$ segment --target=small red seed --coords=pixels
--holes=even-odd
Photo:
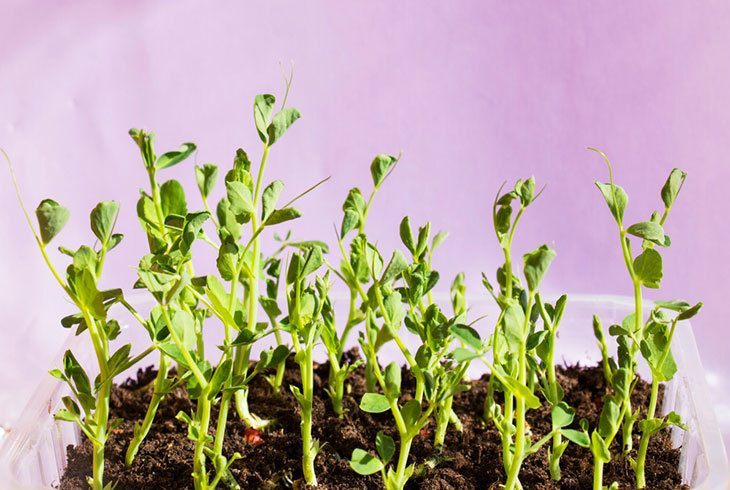
[[[244,440],[249,444],[254,446],[258,446],[264,443],[264,441],[259,430],[252,428],[246,428],[244,431]]]

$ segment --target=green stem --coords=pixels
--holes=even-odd
[[[556,325],[550,327],[550,339],[549,350],[547,358],[547,377],[553,403],[558,403],[558,393],[559,393],[554,362],[554,350],[556,330]],[[562,442],[562,435],[558,427],[553,424],[552,451],[552,457],[550,463],[550,468],[551,478],[556,481],[559,481],[561,477],[560,462],[560,457],[555,455],[560,454]]]
[[[103,443],[93,442],[93,457],[92,466],[93,464],[92,475],[93,481],[91,487],[94,490],[103,490],[104,461],[105,457],[105,447]]]
[[[96,400],[94,413],[95,431],[93,445],[92,466],[93,490],[103,490],[104,458],[104,453],[107,434],[109,411],[109,405],[112,382],[109,376],[107,361],[108,355],[108,345],[94,318],[90,315],[87,309],[82,307],[81,311],[89,330],[100,370],[100,378],[104,380],[101,385]]]
[[[125,462],[128,467],[131,466],[142,443],[148,434],[150,430],[157,412],[159,405],[165,394],[163,389],[168,376],[168,364],[166,355],[161,351],[157,375],[154,384],[154,389],[152,397],[143,421],[139,429],[135,434],[127,450],[125,457]]]
[[[156,180],[156,171],[154,167],[150,167],[148,171],[148,175],[150,183],[152,198],[158,220],[158,230],[164,237],[167,234],[164,226],[165,218],[162,208],[159,186]]]
[[[511,450],[513,442],[512,435],[509,431],[503,431],[501,434],[503,454],[503,464],[505,471],[509,471],[512,463],[512,454]],[[505,401],[504,410],[504,424],[511,424],[514,416],[514,406],[515,396],[507,389],[504,394]]]
[[[434,439],[434,447],[438,448],[442,448],[445,440],[445,436],[450,420],[452,404],[453,404],[453,397],[448,397],[439,409],[436,415],[436,429]]]
[[[251,216],[253,239],[251,275],[248,282],[248,318],[247,329],[254,332],[257,321],[258,305],[258,287],[260,260],[260,234],[258,214],[258,204],[260,196],[264,173],[269,153],[269,145],[265,144],[254,190],[253,202],[254,212]],[[236,391],[235,396],[236,406],[238,414],[249,426],[257,425],[248,410],[247,391]],[[234,375],[245,374],[248,368],[249,352],[248,346],[237,347],[234,362]]]
[[[109,413],[109,403],[112,383],[110,379],[102,385],[96,401],[96,409],[94,415],[96,423],[96,440],[93,444],[93,484],[92,488],[95,490],[103,490],[104,484],[105,442],[106,444]]]
[[[317,481],[314,467],[314,463],[316,456],[316,449],[313,442],[312,435],[312,414],[313,392],[313,368],[312,349],[310,345],[306,347],[303,361],[300,365],[300,371],[302,375],[303,402],[302,407],[301,433],[303,448],[303,472],[306,483],[312,486],[317,486]]]
[[[341,418],[343,414],[343,407],[342,403],[344,394],[344,378],[340,375],[341,369],[336,353],[331,352],[327,352],[330,365],[328,376],[328,383],[329,387],[328,392],[331,402],[333,411],[337,416]]]
[[[524,457],[525,445],[529,443],[526,432],[526,405],[523,397],[519,396],[516,399],[515,424],[516,430],[515,437],[514,452],[508,474],[507,481],[505,487],[506,490],[513,490],[518,483],[519,472]],[[527,380],[526,339],[523,339],[519,346],[518,353],[518,381],[525,386]],[[530,291],[528,301],[527,308],[525,312],[525,323],[522,331],[527,333],[534,300],[534,293]]]
[[[224,392],[220,404],[213,450],[215,455],[218,456],[222,455],[227,421],[231,397],[229,392]]]
[[[526,208],[522,205],[517,214],[509,232],[507,244],[503,249],[505,260],[504,268],[505,276],[505,297],[509,300],[512,296],[512,271],[511,252],[511,248],[517,226]]]
[[[636,463],[635,470],[636,484],[637,488],[641,489],[646,487],[645,472],[645,462],[650,436],[649,438],[648,432],[643,432],[641,438]]]
[[[450,423],[453,424],[454,428],[457,432],[463,432],[463,425],[461,421],[456,413],[453,408],[452,408],[449,415]],[[452,400],[453,402],[453,397],[450,397]]]
[[[412,437],[405,437],[401,436],[401,442],[399,450],[399,456],[397,464],[395,480],[398,486],[397,488],[400,489],[404,488],[406,482],[405,473],[407,467],[408,459],[413,439]]]
[[[208,437],[211,409],[211,405],[208,399],[208,389],[205,388],[196,402],[198,403],[196,417],[199,422],[199,429],[198,438],[195,445],[193,477],[196,490],[208,490],[208,476],[206,468],[206,457],[204,453],[205,447]]]
[[[231,397],[231,392],[226,389],[230,386],[230,378],[224,383],[217,423],[213,450],[216,461],[222,454],[224,441]],[[232,317],[234,315],[234,311],[236,296],[236,291],[240,276],[241,269],[239,266],[232,276],[229,302],[227,307]],[[224,345],[229,348],[231,340],[231,336],[230,327],[227,322],[224,322]],[[229,357],[229,350],[227,349],[221,359],[221,363]]]
[[[652,433],[648,430],[642,432],[642,434],[638,451],[635,469],[637,488],[643,488],[646,486],[645,475],[645,462],[649,444]],[[656,409],[658,400],[659,383],[655,374],[652,379],[652,385],[649,405],[647,415],[647,420],[655,418]]]
[[[593,483],[593,490],[602,490],[603,486],[602,484],[603,480],[603,471],[604,463],[602,459],[596,457],[594,453],[594,460]]]
[[[282,362],[276,367],[276,372],[272,386],[275,395],[279,396],[280,394],[286,367],[286,362]],[[283,345],[283,341],[276,321],[274,318],[270,318],[270,320],[274,329],[274,333],[277,345]]]
[[[634,278],[633,265],[630,271],[634,284],[635,315],[634,334],[635,339],[631,341],[630,358],[631,365],[630,369],[631,375],[631,382],[633,382],[635,360],[643,334],[643,300],[640,282]],[[623,450],[624,454],[628,454],[632,450],[633,444],[632,432],[635,421],[633,414],[631,400],[631,390],[629,389],[624,400],[624,404],[626,408],[622,425]]]

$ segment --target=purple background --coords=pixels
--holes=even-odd
[[[109,285],[131,285],[135,259],[145,251],[133,210],[138,188],[146,186],[144,170],[126,130],[140,126],[157,131],[159,149],[168,150],[189,139],[200,145],[196,160],[229,166],[234,149],[241,145],[257,159],[261,152],[250,114],[253,94],[283,89],[278,62],[297,68],[290,101],[304,116],[272,150],[268,178],[284,177],[289,197],[321,178],[333,176],[325,188],[301,202],[305,217],[295,230],[300,238],[332,237],[332,223],[340,220],[340,205],[349,186],[370,186],[368,165],[374,153],[403,151],[403,160],[378,197],[371,216],[370,231],[386,249],[397,245],[397,223],[404,214],[452,232],[436,260],[445,277],[467,270],[472,293],[481,294],[479,272],[495,270],[499,252],[489,227],[488,209],[500,182],[534,174],[548,189],[523,221],[516,246],[520,253],[545,241],[559,251],[545,285],[549,291],[631,294],[612,221],[593,180],[607,178],[605,166],[585,146],[601,147],[614,161],[616,179],[630,194],[627,222],[642,220],[661,205],[658,192],[671,167],[680,166],[690,174],[667,228],[674,243],[665,254],[664,290],[650,298],[682,297],[707,303],[693,326],[724,425],[729,425],[727,340],[728,212],[730,121],[730,4],[720,2],[686,3],[643,2],[634,8],[583,2],[369,2],[245,3],[236,2],[116,3],[15,1],[0,6],[0,144],[11,154],[25,197],[31,207],[48,195],[72,209],[73,219],[58,242],[73,246],[88,238],[87,211],[100,199],[118,199],[124,206],[118,227],[128,238],[108,262]],[[53,357],[67,333],[56,322],[71,309],[44,267],[19,211],[6,170],[0,180],[1,328],[0,422],[15,419],[38,378],[57,360]],[[165,174],[193,183],[190,162]]]

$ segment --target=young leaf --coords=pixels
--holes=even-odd
[[[527,386],[510,376],[505,376],[502,381],[511,392],[516,396],[524,400],[525,403],[528,408],[533,409],[540,407],[540,401]]]
[[[642,354],[651,368],[652,375],[660,381],[668,381],[672,379],[677,370],[677,367],[669,346],[667,337],[661,332],[657,332],[652,335],[648,335],[641,341],[640,348]]]
[[[390,409],[389,403],[387,399],[384,395],[376,393],[365,393],[362,398],[360,404],[360,409],[366,412],[371,413],[381,413],[386,411]]]
[[[370,169],[374,185],[376,188],[380,186],[389,172],[397,162],[398,158],[394,156],[386,154],[380,154],[375,157],[371,164]]]
[[[633,374],[630,370],[624,367],[616,369],[611,380],[611,385],[618,396],[624,399],[629,395]]]
[[[268,141],[268,145],[271,146],[286,132],[293,123],[301,117],[299,111],[293,108],[284,108],[273,117],[271,124],[267,127]]]
[[[275,96],[270,94],[260,94],[255,96],[254,101],[254,119],[256,128],[260,138],[263,143],[267,143],[267,129],[275,101]]]
[[[230,209],[233,214],[237,216],[249,216],[255,212],[251,190],[246,185],[241,182],[235,181],[226,182],[227,195],[230,205]]]
[[[302,256],[304,261],[303,264],[300,277],[305,277],[314,272],[322,265],[323,261],[322,255],[322,251],[319,247],[314,247],[307,250],[305,254]]]
[[[543,277],[557,253],[545,245],[543,245],[535,250],[524,255],[524,273],[527,281],[528,287],[530,291],[536,291]]]
[[[519,192],[519,196],[522,206],[525,207],[532,203],[534,198],[535,184],[535,180],[534,176],[532,176],[529,178],[520,185]]]
[[[663,275],[662,266],[662,257],[654,248],[647,248],[639,255],[634,260],[633,265],[635,274],[642,284],[649,288],[658,288],[660,284]]]
[[[179,149],[177,150],[165,153],[159,157],[155,163],[155,167],[158,169],[162,169],[170,167],[179,163],[188,158],[196,149],[196,144],[187,142],[189,143],[183,143]]]
[[[352,230],[359,226],[366,207],[366,204],[361,192],[358,188],[351,188],[342,206],[344,214],[341,226],[340,237],[343,238]]]
[[[73,266],[77,271],[88,270],[95,274],[98,261],[97,253],[91,248],[83,244],[73,255]]]
[[[511,205],[507,204],[499,207],[497,211],[494,216],[494,228],[498,235],[504,235],[509,232],[511,225],[511,221],[512,209]]]
[[[608,398],[605,402],[602,409],[599,420],[598,433],[602,438],[608,438],[614,433],[616,428],[621,421],[620,407],[612,398]]]
[[[435,250],[438,247],[448,238],[449,234],[447,231],[439,231],[434,237],[432,241],[431,247],[431,251]]]
[[[119,210],[119,204],[115,201],[102,201],[92,211],[90,217],[90,226],[95,236],[105,245],[110,240],[115,221],[116,221]]]
[[[359,215],[355,212],[349,209],[344,211],[343,219],[341,226],[340,237],[343,238],[347,235],[348,232],[356,228],[359,224],[360,219]]]
[[[687,173],[675,167],[671,172],[661,191],[661,197],[663,202],[667,208],[671,208],[686,178]]]
[[[664,424],[663,420],[659,418],[647,418],[639,422],[639,428],[641,432],[646,434],[653,435],[661,429]]]
[[[124,235],[119,233],[115,233],[111,235],[109,242],[107,246],[109,251],[113,249],[123,240],[124,236]]]
[[[524,312],[519,304],[515,302],[512,302],[505,311],[503,321],[505,338],[510,347],[510,349],[516,352],[519,346],[525,339],[526,332],[524,332],[525,322],[525,316]]]
[[[36,210],[36,216],[39,224],[41,239],[44,244],[48,244],[58,234],[68,221],[69,217],[69,211],[54,200],[48,199],[44,199],[39,205]]]
[[[174,331],[184,347],[185,347],[189,350],[194,350],[196,343],[196,337],[194,320],[191,314],[184,310],[175,310],[171,319],[172,325],[170,327],[172,331]]]
[[[690,304],[684,301],[677,300],[665,301],[660,301],[655,301],[655,305],[661,308],[666,309],[673,311],[681,312],[689,308]]]
[[[112,354],[109,359],[107,363],[110,372],[112,377],[117,374],[121,373],[125,369],[128,367],[129,360],[129,356],[131,349],[131,344],[125,344]]]
[[[397,363],[391,362],[385,367],[385,392],[386,396],[392,399],[396,399],[399,397],[401,388],[401,370]]]
[[[183,254],[187,254],[190,250],[194,241],[197,239],[204,223],[210,216],[208,212],[198,212],[187,216],[180,243],[180,250]]]
[[[407,262],[400,250],[395,250],[380,279],[380,284],[387,284],[391,281],[399,276],[408,266]]]
[[[551,413],[552,425],[556,427],[562,428],[568,426],[572,423],[575,413],[573,409],[568,406],[565,402],[561,402],[553,406]]]
[[[275,180],[268,185],[264,190],[262,196],[262,221],[265,222],[274,211],[278,198],[284,187],[283,181]]]
[[[238,247],[234,242],[226,241],[219,247],[218,256],[216,261],[216,265],[222,278],[227,281],[231,281],[236,270],[237,270],[239,257],[238,254]]]
[[[665,246],[665,235],[662,226],[658,223],[651,221],[644,221],[646,222],[641,222],[631,225],[626,231],[630,234],[661,246]]]
[[[459,324],[451,325],[451,331],[454,336],[465,344],[477,350],[481,350],[483,346],[478,332],[470,326]]]
[[[683,423],[680,415],[673,411],[666,415],[666,423],[680,428],[684,430],[689,430],[687,426]]]
[[[376,473],[382,470],[384,466],[381,461],[364,450],[356,447],[353,451],[350,461],[350,467],[359,474],[365,476]]]
[[[275,367],[282,363],[288,357],[290,353],[289,348],[285,345],[279,345],[271,351],[265,366],[266,368],[270,368]]]
[[[590,447],[590,440],[589,435],[585,432],[572,429],[561,429],[562,435],[572,442],[582,447],[586,448]]]
[[[274,210],[265,222],[266,226],[269,226],[296,219],[302,216],[301,212],[298,209],[291,207],[286,208]]]
[[[415,254],[415,245],[413,233],[410,223],[410,220],[408,216],[405,216],[401,221],[399,227],[399,232],[401,240],[411,254]]]
[[[617,185],[606,184],[600,182],[596,182],[596,185],[601,192],[610,210],[616,221],[620,224],[623,219],[625,209],[628,202],[628,196],[624,190],[624,189]],[[614,193],[616,198],[614,203]]]
[[[460,347],[458,347],[453,351],[452,356],[455,361],[460,363],[474,359],[480,356],[480,353],[476,353],[470,350]]]
[[[679,314],[677,318],[681,321],[683,320],[687,320],[695,316],[703,306],[703,302],[700,302],[690,308],[684,310]]]
[[[428,245],[428,239],[430,234],[431,224],[432,223],[428,222],[423,226],[419,228],[416,246],[416,252],[415,254],[416,258],[422,258],[427,249]]]
[[[591,449],[595,457],[599,460],[605,463],[609,462],[611,459],[611,455],[605,440],[599,433],[599,431],[594,431],[591,435]]]
[[[403,417],[405,425],[410,430],[414,429],[421,415],[422,409],[421,404],[418,400],[412,399],[405,403],[400,410],[402,418]]]
[[[178,180],[170,180],[160,185],[160,195],[162,211],[165,217],[172,215],[183,216],[187,215],[187,207],[184,189]]]
[[[211,400],[215,398],[222,388],[225,382],[230,378],[232,371],[232,359],[225,359],[216,369],[210,382],[210,387],[208,397]]]
[[[203,198],[207,198],[210,194],[217,180],[218,172],[218,168],[215,164],[208,163],[200,167],[196,165],[195,170],[196,179],[198,187]]]
[[[395,452],[395,444],[393,438],[385,434],[381,431],[378,431],[376,438],[376,449],[383,463],[386,464],[390,461],[393,456]]]

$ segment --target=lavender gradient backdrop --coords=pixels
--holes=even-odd
[[[301,238],[332,237],[332,222],[340,220],[340,205],[349,186],[369,186],[368,164],[375,153],[404,151],[402,163],[384,188],[372,212],[371,232],[386,249],[397,245],[397,224],[404,214],[452,232],[436,261],[446,278],[466,270],[472,292],[479,292],[479,272],[495,269],[499,253],[488,225],[488,207],[500,182],[534,174],[548,189],[523,221],[517,245],[519,251],[547,242],[559,251],[545,285],[549,291],[631,294],[612,221],[593,180],[606,178],[605,167],[585,146],[602,147],[614,161],[617,181],[629,192],[628,221],[641,220],[661,204],[658,191],[672,166],[685,168],[690,175],[667,227],[674,243],[665,256],[664,298],[678,296],[705,301],[706,307],[693,325],[718,403],[730,387],[727,330],[728,227],[730,115],[730,4],[643,2],[632,7],[582,2],[402,2],[212,3],[80,2],[5,1],[0,9],[0,144],[13,156],[19,180],[30,205],[49,195],[72,209],[73,218],[59,241],[73,246],[89,238],[87,212],[99,199],[117,199],[124,205],[118,227],[128,238],[108,263],[109,285],[131,285],[134,261],[144,250],[134,212],[137,190],[147,184],[135,147],[125,133],[132,126],[155,130],[161,150],[191,139],[199,145],[198,161],[228,165],[238,145],[258,157],[260,151],[250,112],[253,94],[283,88],[278,62],[295,62],[296,74],[290,101],[304,116],[272,151],[269,178],[284,178],[289,196],[330,174],[327,186],[302,202],[303,223],[294,229]],[[27,383],[43,375],[67,332],[58,326],[58,317],[71,310],[42,264],[15,200],[6,170],[0,179],[2,281],[0,287],[2,317],[0,422],[13,420],[34,387]],[[192,185],[192,164],[168,172]],[[727,404],[719,411],[728,423]]]

